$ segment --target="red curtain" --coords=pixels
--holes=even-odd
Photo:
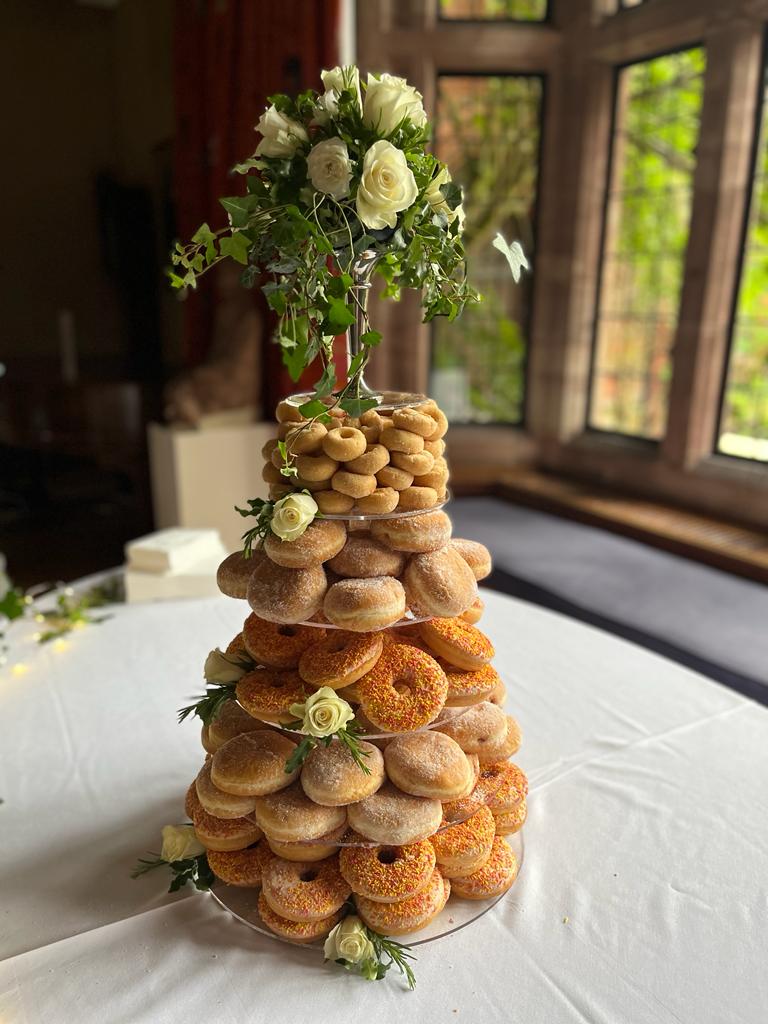
[[[271,93],[280,92],[294,93],[309,87],[319,88],[319,72],[338,63],[338,34],[339,0],[175,0],[174,63],[176,124],[174,166],[174,187],[178,237],[187,239],[204,220],[216,229],[225,221],[218,197],[243,191],[242,178],[229,174],[232,165],[253,153],[259,137],[252,131]],[[199,288],[185,303],[184,348],[186,363],[193,366],[206,356],[216,298],[214,280],[204,278]],[[264,347],[264,380],[270,383],[265,399],[265,409],[293,387],[282,366],[278,349],[267,340]],[[258,289],[253,289],[254,302],[263,311],[266,340],[271,331],[268,312]]]

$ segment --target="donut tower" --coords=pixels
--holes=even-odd
[[[241,667],[239,677],[201,732],[206,759],[187,794],[186,809],[220,888],[243,887],[254,890],[250,913],[275,935],[300,944],[324,939],[350,908],[371,931],[383,936],[411,935],[426,927],[453,900],[491,901],[514,884],[519,863],[506,838],[521,829],[526,816],[527,777],[511,760],[522,740],[517,721],[503,710],[507,691],[491,663],[495,649],[477,625],[484,611],[476,584],[492,570],[489,552],[482,544],[454,537],[447,513],[446,417],[432,399],[386,393],[379,407],[354,419],[332,406],[324,422],[303,420],[300,396],[279,403],[275,436],[263,447],[264,475],[273,502],[295,493],[309,494],[320,513],[292,540],[269,531],[249,554],[232,553],[218,569],[218,587],[228,597],[248,603],[242,628],[224,652]],[[286,446],[294,454],[297,477],[282,476]]]

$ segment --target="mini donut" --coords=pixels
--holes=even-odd
[[[298,475],[292,478],[292,486],[294,491],[300,491],[305,490],[312,494],[329,488],[330,480],[315,481],[306,479]]]
[[[503,708],[506,703],[507,697],[507,691],[503,681],[500,677],[496,686],[486,699],[490,702],[502,708]]]
[[[346,462],[345,469],[352,472],[375,475],[390,462],[390,452],[382,445],[369,443],[362,455]]]
[[[366,450],[368,443],[364,434],[357,428],[350,426],[333,426],[326,434],[322,442],[323,450],[327,456],[339,462],[348,462],[359,458]]]
[[[209,752],[214,753],[225,743],[241,734],[263,730],[264,724],[251,716],[234,700],[228,700],[220,705],[215,717],[211,721],[208,727],[208,743],[211,748]]]
[[[279,441],[278,438],[269,438],[264,444],[261,449],[261,455],[264,460],[268,461],[272,461],[273,453],[278,450]]]
[[[334,583],[329,587],[323,603],[323,611],[329,622],[342,628],[356,632],[365,632],[384,628],[399,620],[405,613],[406,608],[405,593],[399,580],[389,576],[360,579],[344,579]]]
[[[252,613],[245,621],[242,635],[245,648],[248,654],[259,664],[271,668],[296,668],[302,653],[310,646],[324,637],[326,631],[311,627],[270,622]]]
[[[263,836],[262,830],[249,818],[241,817],[234,819],[221,819],[209,814],[205,811],[201,811],[193,817],[193,824],[197,838],[208,851],[229,852],[244,850],[260,840]]]
[[[283,483],[288,483],[287,479],[280,471],[279,467],[276,467],[272,461],[263,464],[261,474],[262,480],[267,483],[273,485],[277,485]],[[278,452],[278,458],[282,458]]]
[[[255,798],[254,819],[269,839],[273,839],[279,842],[294,842],[319,838],[341,827],[346,821],[345,808],[320,806],[309,799],[304,792],[299,782],[294,782],[288,787],[276,793]]]
[[[218,787],[212,780],[212,762],[209,758],[205,763],[195,779],[195,788],[198,799],[203,810],[208,814],[220,819],[236,819],[252,813],[255,805],[255,798],[249,795],[237,795],[225,792]]]
[[[511,811],[499,813],[494,813],[494,817],[497,835],[506,836],[517,833],[523,826],[527,817],[527,802],[523,796],[519,802]]]
[[[393,411],[392,416],[394,427],[401,430],[413,432],[425,438],[430,436],[434,432],[435,422],[430,416],[418,410],[411,408],[401,408]]]
[[[390,782],[386,782],[374,794],[359,802],[349,805],[347,809],[349,823],[353,829],[365,838],[380,844],[402,846],[421,841],[434,834],[439,827],[442,819],[442,806],[439,800],[405,794]]]
[[[331,489],[313,492],[313,497],[318,507],[319,511],[325,515],[342,515],[350,511],[353,507],[355,503],[355,499],[350,496]]]
[[[437,503],[438,497],[437,493],[434,489],[429,487],[411,486],[401,491],[399,497],[399,508],[403,511],[413,511],[431,508]]]
[[[342,848],[339,853],[339,869],[354,893],[375,902],[400,902],[416,895],[430,883],[436,863],[435,851],[429,839],[403,846],[351,846]]]
[[[467,563],[478,581],[483,579],[489,575],[492,569],[492,561],[490,553],[486,546],[476,541],[457,538],[451,540],[450,545]]]
[[[446,448],[445,440],[438,439],[433,441],[425,440],[424,446],[424,450],[427,451],[437,459],[444,455]]]
[[[452,800],[467,792],[474,784],[473,773],[466,756],[456,742],[441,732],[433,731],[424,731],[399,735],[389,743],[384,753],[387,776],[402,791],[416,796],[431,797],[441,800]]]
[[[485,864],[478,870],[465,877],[453,879],[453,894],[465,899],[484,900],[502,894],[510,888],[516,879],[518,871],[518,863],[515,854],[503,839],[497,835],[493,842],[491,853]]]
[[[270,908],[281,917],[297,922],[320,921],[339,911],[351,893],[351,889],[339,871],[338,858],[333,856],[324,860],[315,862],[296,862],[274,857],[266,864],[262,876],[262,893]]]
[[[482,598],[477,597],[471,606],[458,616],[464,621],[470,624],[476,624],[482,616],[485,606]]]
[[[245,796],[259,796],[281,790],[298,778],[299,772],[298,767],[289,773],[285,768],[286,763],[295,749],[296,744],[276,731],[260,731],[245,733],[230,740],[217,750],[211,762],[211,780],[215,786],[227,793]]]
[[[295,922],[282,917],[274,912],[268,904],[262,891],[259,895],[258,904],[258,911],[263,924],[276,934],[285,940],[299,944],[310,943],[327,935],[331,930],[341,919],[341,913],[337,911],[325,919],[314,921]]]
[[[414,480],[414,484],[418,486],[429,486],[438,491],[444,490],[447,484],[450,474],[446,463],[443,458],[436,458],[431,469],[423,474],[415,476]]]
[[[306,481],[329,481],[338,468],[338,462],[323,453],[317,455],[302,454],[297,456],[295,464],[299,477]]]
[[[305,454],[317,454],[321,451],[324,440],[328,432],[326,426],[317,420],[309,424],[303,424],[289,430],[285,437],[287,451],[294,455]]]
[[[506,715],[506,731],[503,737],[497,742],[488,742],[483,749],[477,751],[481,764],[492,763],[506,759],[512,756],[518,751],[522,741],[520,726],[512,715]]]
[[[294,569],[302,569],[321,564],[336,555],[344,546],[347,534],[343,523],[336,520],[321,520],[312,521],[304,532],[294,540],[283,540],[271,532],[264,540],[264,550],[271,560],[281,566]]]
[[[346,820],[341,826],[316,840],[305,842],[283,842],[270,838],[265,838],[272,852],[286,860],[299,861],[313,861],[322,860],[334,854],[339,848],[338,844],[344,838],[348,831]]]
[[[458,615],[471,605],[477,595],[477,584],[471,569],[456,551],[447,546],[436,550],[413,555],[406,568],[403,579],[409,606],[415,612],[425,615],[434,615],[444,618]]]
[[[304,422],[304,418],[301,413],[298,406],[287,400],[283,399],[278,404],[275,411],[275,418],[280,423],[300,423]]]
[[[252,610],[262,618],[278,623],[295,623],[308,620],[321,608],[327,587],[327,581],[322,566],[314,565],[307,568],[293,569],[278,565],[269,558],[265,558],[256,568],[250,579],[247,595],[248,602]]]
[[[409,934],[425,927],[443,910],[451,892],[451,884],[436,867],[427,886],[414,896],[402,901],[385,903],[374,901],[362,896],[355,896],[356,907],[360,917],[369,928],[381,934],[395,936]]]
[[[331,485],[332,489],[357,499],[364,497],[373,493],[377,487],[377,480],[375,476],[338,470],[331,479]]]
[[[348,747],[335,738],[328,746],[318,745],[308,754],[301,771],[301,784],[307,796],[316,803],[325,806],[345,806],[368,797],[378,790],[385,780],[383,757],[379,749],[362,739],[358,742],[368,774],[362,770],[353,757]]]
[[[434,720],[442,709],[447,693],[447,680],[441,667],[431,656],[408,644],[393,643],[387,645],[375,666],[357,684],[363,713],[377,728],[387,732],[406,732],[421,728]]]
[[[389,465],[378,471],[376,475],[377,482],[383,487],[388,487],[400,492],[413,484],[413,475],[392,465]]]
[[[241,550],[226,557],[219,566],[217,572],[217,584],[220,591],[226,596],[241,599],[246,598],[248,583],[253,572],[257,565],[264,561],[264,556],[260,548],[254,550],[250,558],[246,558]]]
[[[381,429],[382,431],[387,428],[390,428],[394,426],[393,421],[391,415],[381,416]]]
[[[417,434],[406,430],[399,429],[393,426],[384,426],[380,433],[379,442],[391,452],[417,453],[423,450],[424,444],[424,438]]]
[[[275,484],[270,485],[268,492],[269,500],[276,501],[290,494],[294,493],[294,488],[291,484],[287,483]]]
[[[512,811],[528,794],[528,781],[526,775],[517,765],[507,761],[502,761],[486,765],[481,768],[481,778],[486,780],[489,787],[486,802],[493,814],[504,814]]]
[[[368,534],[349,536],[343,549],[328,562],[328,568],[339,575],[350,578],[366,578],[378,576],[400,576],[405,566],[405,556],[400,552],[394,551]]]
[[[466,876],[475,872],[485,864],[491,855],[495,833],[495,822],[491,811],[486,807],[481,807],[478,811],[464,821],[440,831],[429,839],[434,849],[438,866],[442,874],[449,879]]]
[[[289,710],[292,704],[303,702],[307,697],[309,689],[296,671],[269,669],[260,667],[242,677],[236,685],[237,700],[250,715],[263,721],[279,724],[285,724],[295,719]]]
[[[440,409],[436,408],[430,410],[428,414],[434,421],[434,428],[431,434],[424,438],[425,442],[437,441],[443,437],[447,431],[449,426],[448,421],[444,413]]]
[[[306,682],[316,687],[329,686],[337,690],[351,685],[372,669],[380,657],[383,647],[383,639],[380,633],[362,634],[339,630],[335,630],[306,649],[299,662],[299,673]]]
[[[423,475],[430,472],[434,465],[434,456],[425,451],[414,453],[392,452],[391,461],[394,466],[411,474],[415,477]]]
[[[488,700],[501,681],[495,669],[489,663],[474,671],[467,671],[445,664],[443,666],[448,682],[448,695],[446,699],[446,707],[467,707]]]
[[[275,856],[265,841],[261,839],[257,844],[243,850],[226,852],[210,850],[207,856],[209,867],[216,877],[227,884],[240,887],[255,888],[261,887],[263,869]]]
[[[371,525],[371,534],[392,549],[405,552],[419,553],[434,551],[444,547],[448,544],[451,534],[451,523],[447,515],[442,510],[421,515],[374,521]]]
[[[477,755],[483,765],[485,752],[495,752],[499,745],[504,739],[507,729],[506,715],[498,707],[485,701],[463,710],[456,716],[437,726],[439,730],[454,739],[465,753],[473,753]],[[484,763],[492,763],[502,758],[496,757]]]
[[[359,428],[366,438],[369,444],[373,444],[377,442],[382,428],[382,418],[375,410],[371,409],[366,411],[361,415]]]
[[[278,440],[285,440],[288,434],[296,429],[298,424],[294,422],[287,421],[285,422],[278,423],[276,432]],[[301,420],[302,424],[307,421]]]
[[[492,660],[495,652],[490,640],[476,627],[460,618],[434,618],[427,622],[420,624],[420,632],[422,637],[437,654],[456,667],[468,670],[476,670]]]
[[[368,515],[386,515],[394,511],[400,501],[399,492],[390,487],[378,487],[370,494],[358,499],[357,508],[359,512]]]

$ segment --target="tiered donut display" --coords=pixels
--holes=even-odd
[[[484,608],[476,584],[491,572],[490,554],[481,543],[451,537],[451,521],[441,507],[447,500],[448,469],[444,456],[447,419],[432,400],[424,400],[308,424],[290,399],[278,405],[276,436],[263,449],[271,500],[307,490],[320,512],[299,537],[288,541],[270,533],[250,554],[230,554],[217,571],[220,591],[247,604],[242,630],[226,648],[248,666],[202,733],[206,759],[187,795],[186,808],[216,878],[219,897],[234,887],[253,891],[248,914],[276,935],[293,942],[311,943],[328,935],[350,902],[367,927],[384,936],[412,935],[462,901],[491,901],[513,886],[520,860],[506,839],[521,830],[526,816],[527,777],[511,760],[522,742],[517,720],[504,712],[505,686],[492,666],[493,644],[478,626]],[[337,735],[314,745],[300,761],[296,711],[322,688],[354,711],[355,752]],[[297,476],[283,476],[284,441],[292,441]]]

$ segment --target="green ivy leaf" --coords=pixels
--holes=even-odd
[[[229,236],[225,236],[221,238],[219,245],[220,251],[223,256],[229,256],[238,262],[244,265],[248,265],[248,255],[251,244],[251,242],[247,235],[241,232],[236,232]]]
[[[343,299],[333,297],[329,300],[327,313],[322,328],[324,334],[329,335],[336,335],[343,334],[351,324],[355,323],[355,315],[351,307],[345,304]]]
[[[360,341],[362,345],[371,347],[376,346],[382,341],[382,333],[372,329],[361,334]]]

